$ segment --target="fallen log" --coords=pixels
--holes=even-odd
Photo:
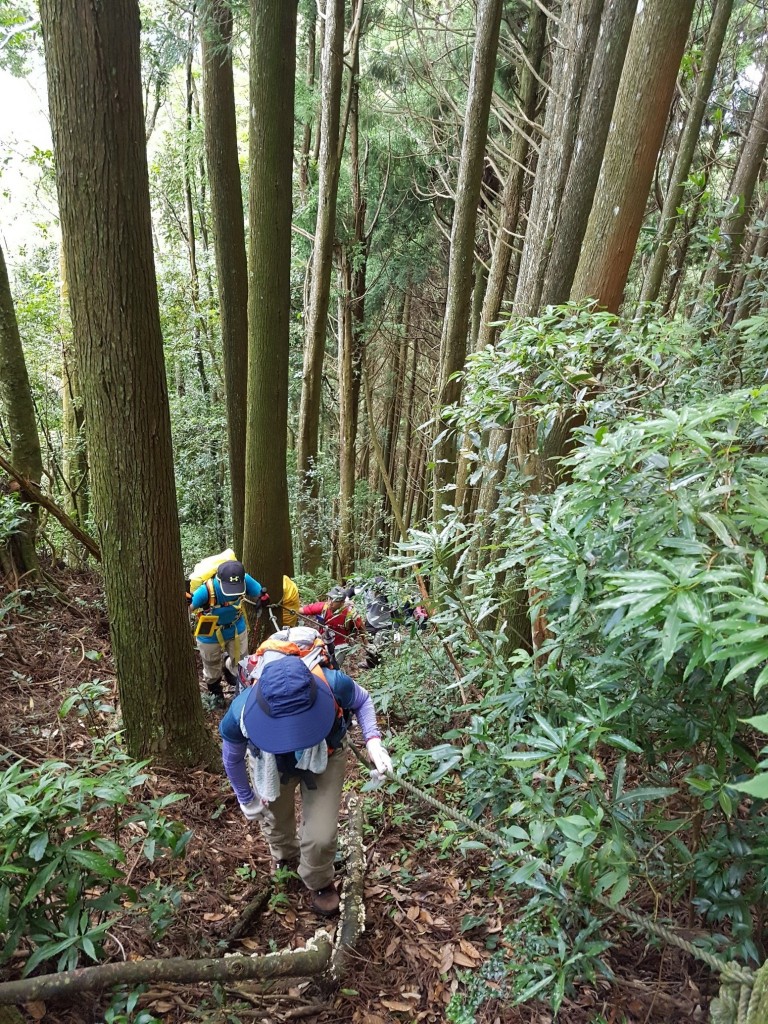
[[[326,976],[321,986],[325,990],[338,985],[343,975],[348,951],[353,949],[364,930],[365,924],[364,888],[365,866],[365,851],[363,843],[364,801],[361,796],[352,796],[349,803],[348,833],[346,838],[347,852],[347,875],[342,897],[341,915],[333,951]]]
[[[114,963],[0,983],[0,1005],[18,1005],[33,1001],[53,998],[73,1000],[81,994],[119,985],[135,986],[147,982],[240,982],[253,979],[264,980],[280,977],[303,977],[322,974],[331,960],[332,946],[328,933],[321,929],[307,944],[304,949],[283,951],[262,956],[226,956],[222,958],[189,960],[182,958],[160,959]]]

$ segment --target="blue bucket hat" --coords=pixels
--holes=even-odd
[[[250,689],[243,714],[242,723],[249,740],[262,751],[277,754],[310,748],[325,738],[330,732],[336,717],[336,703],[329,687],[314,675],[299,657],[285,656],[266,665],[257,684]]]

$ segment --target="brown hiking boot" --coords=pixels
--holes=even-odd
[[[322,916],[327,917],[335,916],[339,912],[340,898],[334,884],[331,884],[324,888],[313,892],[311,900],[311,905],[315,912]]]

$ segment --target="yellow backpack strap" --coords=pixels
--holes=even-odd
[[[217,603],[214,583],[212,578],[207,578],[205,583],[208,594],[208,599],[209,607],[214,607]]]

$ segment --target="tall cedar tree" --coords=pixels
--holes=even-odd
[[[616,312],[620,306],[646,207],[646,203],[693,12],[694,0],[646,0],[635,17],[597,187],[571,294],[574,299],[595,298],[601,308]]]
[[[15,470],[36,484],[40,484],[43,468],[41,450],[28,374],[19,332],[4,255],[0,247],[0,411],[11,447],[10,460]],[[38,566],[35,545],[37,522],[37,507],[32,505],[30,513],[23,517],[23,525],[11,544],[9,554],[16,573],[34,572]]]
[[[153,255],[140,67],[138,0],[116,0],[96,5],[86,0],[43,0],[40,6],[65,259],[69,270],[71,310],[85,410],[94,512],[100,539],[111,634],[128,749],[133,756],[154,758],[180,767],[211,759],[214,751],[203,719],[183,591],[183,571],[174,484],[170,422]]]
[[[234,550],[242,555],[244,526],[248,353],[248,284],[243,204],[238,153],[236,115],[231,47],[232,35],[232,13],[227,0],[205,0],[201,29],[204,83],[204,115],[206,152],[219,299],[228,428],[230,480]]]
[[[277,602],[282,599],[282,574],[292,575],[293,569],[286,463],[287,443],[289,350],[294,87],[296,52],[297,0],[253,0],[251,11],[250,130],[249,357],[244,550],[244,563]]]
[[[685,183],[688,178],[696,148],[699,143],[701,128],[712,88],[722,47],[733,6],[733,0],[717,0],[709,30],[701,67],[696,82],[695,92],[685,123],[660,217],[655,251],[644,280],[640,302],[645,303],[655,301],[658,297],[669,254],[669,248],[679,217],[679,211],[684,195]]]
[[[453,495],[445,489],[455,481],[457,450],[455,431],[444,419],[442,409],[459,401],[461,386],[455,375],[465,366],[474,263],[475,233],[482,178],[489,114],[494,81],[503,0],[478,0],[477,25],[460,157],[449,257],[447,300],[441,340],[435,451],[434,456],[434,518],[438,521],[444,517],[443,505],[452,503]]]

